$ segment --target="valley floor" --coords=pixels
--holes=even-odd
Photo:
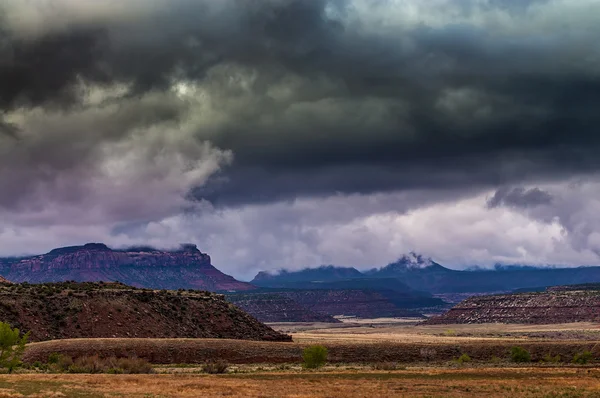
[[[291,334],[295,342],[306,343],[331,342],[360,343],[405,342],[424,343],[452,343],[485,341],[508,342],[541,342],[575,340],[587,341],[600,340],[600,324],[589,322],[541,325],[519,324],[471,324],[449,325],[422,325],[412,318],[404,319],[382,318],[380,319],[349,319],[340,324],[312,323],[273,323],[268,325],[279,331]]]
[[[39,360],[44,362],[50,352],[66,353],[72,356],[97,354],[109,356],[135,355],[163,365],[156,365],[156,375],[120,375],[28,374],[0,375],[0,397],[183,397],[376,397],[543,397],[547,398],[600,397],[600,324],[588,323],[553,325],[419,325],[413,320],[380,319],[376,320],[346,320],[340,324],[271,324],[275,328],[292,334],[294,343],[207,339],[84,339],[53,341],[31,344],[25,355],[30,361]],[[314,344],[324,344],[329,350],[329,364],[318,371],[302,370],[300,363],[303,348]],[[201,373],[201,363],[212,359],[223,359],[230,363],[229,373],[224,375],[208,375]],[[510,360],[510,348],[521,345],[531,353],[532,362],[518,365]],[[584,351],[591,351],[595,360],[588,365],[574,365],[571,358]],[[455,361],[462,354],[468,354],[473,360],[464,364]],[[560,356],[560,362],[547,361],[546,356]]]
[[[346,398],[361,397],[415,397],[419,396],[436,397],[539,397],[600,397],[600,371],[593,369],[583,369],[480,368],[455,370],[425,369],[384,372],[372,371],[292,372],[233,374],[216,376],[200,375],[23,375],[0,375],[0,397],[68,397],[81,398],[110,397],[225,397],[342,397]]]

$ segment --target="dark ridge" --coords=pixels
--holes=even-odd
[[[291,341],[291,337],[275,331],[224,299],[223,295],[197,290],[181,290],[177,291],[140,289],[113,282],[77,283],[72,281],[63,283],[29,284],[0,284],[0,319],[23,331],[31,333],[31,341],[41,341],[76,338],[222,338],[263,341]]]

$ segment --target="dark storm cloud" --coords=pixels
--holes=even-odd
[[[524,209],[544,205],[551,205],[554,197],[549,193],[537,188],[526,189],[522,187],[516,187],[514,188],[503,188],[496,191],[493,197],[489,198],[487,205],[491,208],[495,208],[501,206],[515,207]]]
[[[419,188],[484,187],[547,179],[598,170],[599,134],[600,78],[595,34],[599,32],[584,19],[595,10],[561,9],[561,3],[494,1],[483,7],[472,1],[450,2],[444,7],[456,7],[456,12],[429,20],[438,11],[419,5],[424,22],[415,24],[404,18],[401,6],[393,2],[304,0],[225,1],[219,2],[181,0],[147,2],[148,13],[132,6],[131,16],[122,20],[112,15],[67,23],[35,33],[23,33],[18,24],[3,22],[4,37],[0,46],[0,105],[6,112],[34,106],[84,108],[82,82],[101,86],[126,85],[123,101],[154,91],[166,91],[178,80],[197,85],[224,116],[207,130],[201,120],[196,127],[197,140],[208,139],[220,148],[233,150],[235,161],[209,184],[194,191],[196,197],[227,205],[339,193],[363,193]],[[547,26],[545,10],[570,15],[575,22],[558,30]],[[125,135],[137,125],[148,125],[148,119],[140,115],[123,127],[115,126],[112,137]],[[496,12],[508,11],[507,26],[485,22]],[[176,119],[195,112],[182,103],[182,109],[166,116]],[[392,22],[376,19],[377,12],[386,14]],[[108,138],[103,133],[95,138],[99,144]]]

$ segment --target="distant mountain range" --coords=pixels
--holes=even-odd
[[[194,245],[182,245],[179,249],[168,251],[147,247],[137,247],[121,250],[112,249],[101,243],[90,243],[85,245],[55,249],[46,254],[19,258],[0,258],[0,275],[13,282],[39,283],[69,281],[85,282],[102,281],[118,281],[131,286],[159,289],[189,289],[226,292],[230,300],[261,320],[268,321],[333,321],[332,316],[343,315],[363,317],[418,316],[423,313],[438,312],[446,307],[451,298],[479,293],[508,292],[516,290],[531,291],[550,286],[600,282],[600,267],[558,268],[540,268],[515,266],[497,267],[491,270],[474,269],[461,271],[449,269],[426,257],[411,253],[384,267],[363,272],[349,267],[325,266],[297,271],[283,270],[277,273],[261,272],[249,283],[239,281],[214,267],[208,254],[203,253]]]
[[[195,245],[182,245],[179,250],[163,251],[147,247],[136,247],[124,250],[114,250],[101,243],[92,243],[84,245],[55,249],[46,254],[21,258],[0,258],[0,275],[13,282],[25,282],[34,283],[72,281],[82,282],[105,281],[118,281],[131,286],[161,289],[192,289],[214,291],[245,291],[255,289],[253,285],[239,281],[215,268],[211,263],[210,256],[199,251]]]
[[[600,282],[600,267],[556,268],[509,266],[505,267],[499,266],[489,270],[475,269],[460,271],[447,268],[430,259],[414,253],[411,253],[382,268],[361,272],[354,268],[328,266],[297,271],[282,271],[275,273],[260,272],[250,283],[260,287],[283,288],[330,288],[334,286],[349,285],[356,287],[372,288],[376,286],[383,289],[383,284],[397,284],[398,289],[435,293],[457,293],[470,292],[474,293],[489,292],[512,291],[518,289],[531,289],[559,285]]]

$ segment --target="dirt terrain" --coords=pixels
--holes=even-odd
[[[132,288],[118,283],[60,283],[39,285],[0,285],[0,319],[21,330],[31,332],[30,341],[76,338],[114,337],[169,338],[181,337],[196,338],[229,338],[247,340],[289,341],[291,337],[275,331],[223,299],[222,295],[199,291],[158,291]]]
[[[506,369],[482,368],[476,369],[441,370],[437,369],[420,369],[385,372],[378,371],[310,372],[295,373],[285,372],[260,372],[248,374],[233,374],[217,376],[168,374],[162,375],[12,375],[0,376],[0,397],[73,397],[77,398],[124,397],[221,397],[225,396],[256,397],[342,397],[346,398],[363,397],[462,397],[466,396],[495,398],[502,397],[539,397],[588,398],[600,396],[599,371],[591,369]]]

